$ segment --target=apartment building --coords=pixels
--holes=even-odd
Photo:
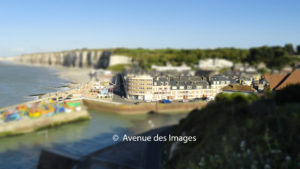
[[[205,97],[209,97],[210,95],[210,88],[209,84],[206,79],[202,77],[190,76],[180,76],[178,77],[174,77],[170,79],[170,91],[171,95],[170,96],[171,100],[187,100],[192,99]]]
[[[232,78],[231,80],[228,76],[220,75],[214,75],[209,78],[209,80],[211,89],[210,92],[211,92],[210,95],[211,97],[215,97],[218,93],[222,92],[222,87],[223,89],[226,85],[227,86],[232,83]]]
[[[152,100],[155,101],[164,99],[173,100],[185,100],[199,98],[206,97],[210,97],[211,95],[209,83],[207,81],[204,77],[186,76],[156,76],[153,80],[153,96]]]
[[[128,97],[135,100],[152,100],[152,95],[153,81],[153,77],[152,77],[149,75],[129,75],[127,76],[126,77],[127,87]]]
[[[165,99],[170,100],[188,100],[198,98],[205,98],[203,97],[214,98],[218,93],[222,92],[222,88],[228,85],[232,82],[229,77],[222,75],[215,75],[210,77],[209,82],[206,77],[192,76],[184,76],[158,75],[153,77],[149,75],[132,75],[126,77],[128,94],[129,98],[137,100],[153,101],[157,101]]]
[[[152,100],[156,101],[164,99],[173,99],[169,96],[171,96],[170,89],[170,77],[168,76],[155,76],[153,79],[153,86],[152,91],[153,95]]]

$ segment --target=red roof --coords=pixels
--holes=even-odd
[[[275,74],[266,74],[264,75],[265,79],[269,82],[269,84],[272,91],[284,78],[284,76],[285,78],[287,74],[286,73],[282,73],[278,74],[279,73]]]
[[[295,70],[286,76],[275,88],[275,90],[279,90],[285,87],[290,84],[295,84],[299,83],[300,85],[300,69],[295,69]]]

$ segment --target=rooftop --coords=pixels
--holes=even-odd
[[[279,90],[285,87],[290,84],[295,84],[299,83],[300,85],[300,69],[295,69],[294,71],[286,75],[279,83],[275,88],[275,90]]]
[[[291,72],[292,73],[285,74],[287,73],[280,73],[266,74],[264,75],[265,79],[269,82],[270,88],[273,90],[279,90],[285,87],[290,84],[295,84],[300,83],[300,69],[296,69]]]

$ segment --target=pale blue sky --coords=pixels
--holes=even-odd
[[[54,51],[78,48],[93,48],[126,47],[133,48],[137,47],[152,48],[201,48],[234,47],[246,48],[254,46],[269,45],[283,45],[287,43],[300,44],[300,0],[209,0],[205,1],[199,0],[80,0],[0,0],[0,56],[8,56],[41,51]]]

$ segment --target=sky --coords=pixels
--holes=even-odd
[[[246,48],[265,45],[282,45],[289,43],[300,46],[300,0],[189,0],[25,0],[0,0],[0,56],[13,56],[28,53],[87,48],[109,48],[120,47],[135,48],[139,47],[148,48],[206,48],[229,47]]]

